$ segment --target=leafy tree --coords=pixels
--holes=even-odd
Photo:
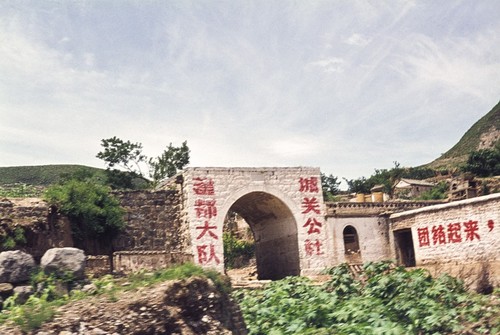
[[[338,177],[332,175],[332,174],[328,175],[321,173],[321,180],[323,195],[324,199],[328,201],[333,199],[335,195],[336,195],[340,194],[340,190],[339,185],[340,185],[340,181],[338,181]]]
[[[356,179],[348,180],[344,178],[348,185],[348,191],[352,193],[370,193],[370,190],[376,185],[383,185],[384,192],[392,195],[393,185],[402,178],[419,179],[426,179],[435,176],[436,173],[433,169],[417,167],[406,168],[402,168],[398,162],[394,160],[394,167],[390,169],[375,169],[375,173],[368,178],[363,177]]]
[[[449,186],[447,182],[440,182],[440,183],[428,191],[425,192],[420,195],[417,200],[435,200],[446,199],[448,195],[449,190]]]
[[[71,220],[73,237],[78,241],[82,241],[88,238],[92,239],[94,238],[105,240],[112,237],[125,227],[125,222],[123,219],[124,211],[120,206],[119,201],[109,193],[109,188],[105,186],[96,184],[91,182],[72,179],[60,184],[56,184],[49,187],[44,196],[45,200],[52,206],[56,207],[59,212],[67,216]]]
[[[465,172],[470,172],[480,177],[486,177],[500,175],[500,141],[493,149],[484,149],[472,152],[469,156],[466,165],[461,169]]]
[[[101,144],[104,150],[99,152],[96,157],[105,161],[107,171],[108,183],[115,188],[133,188],[134,183],[134,179],[142,179],[148,186],[156,187],[161,180],[174,175],[189,163],[189,155],[190,151],[187,145],[187,141],[184,141],[180,147],[175,147],[170,143],[166,150],[159,156],[154,158],[149,158],[142,153],[142,144],[128,141],[124,141],[116,137],[101,140]],[[150,176],[146,177],[143,170],[146,165],[149,175]]]
[[[361,178],[348,180],[349,179],[344,178],[348,186],[348,192],[355,193],[369,193],[371,188],[374,186],[364,177],[359,177]]]

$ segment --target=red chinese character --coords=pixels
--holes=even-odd
[[[302,204],[302,208],[304,208],[304,210],[302,213],[302,214],[306,214],[312,211],[313,212],[317,214],[320,214],[319,206],[320,206],[317,199],[314,197],[312,198],[304,198]]]
[[[417,231],[419,243],[420,248],[421,247],[430,245],[429,235],[429,231],[427,227],[423,227],[425,228],[418,228]]]
[[[197,239],[201,239],[207,232],[212,238],[217,239],[218,239],[218,236],[213,232],[210,230],[217,229],[217,227],[215,226],[210,226],[208,221],[205,221],[204,225],[196,227],[196,229],[201,229],[202,231],[198,237],[197,238]]]
[[[194,180],[193,191],[198,195],[214,195],[214,185],[212,180],[204,178],[196,177]]]
[[[494,221],[492,220],[488,220],[487,227],[488,225],[489,231],[490,233],[494,228]]]
[[[463,223],[464,227],[464,232],[466,235],[465,240],[469,240],[472,241],[476,238],[478,240],[480,240],[480,237],[478,233],[477,232],[479,228],[478,226],[478,222],[476,221],[468,220],[470,221],[466,222]]]
[[[308,239],[306,240],[305,241],[305,251],[307,256],[311,256],[315,254],[317,255],[321,255],[322,254],[321,249],[322,244],[321,244],[320,240],[317,239],[313,241]]]
[[[300,185],[300,192],[306,192],[315,193],[319,192],[318,183],[318,179],[317,177],[303,178],[301,177],[299,181]]]
[[[198,263],[201,264],[207,264],[211,262],[213,260],[218,264],[220,263],[220,259],[216,256],[215,250],[215,246],[214,245],[210,245],[209,253],[207,256],[207,250],[206,252],[207,245],[199,245],[201,246],[197,246],[198,259]]]
[[[446,234],[443,226],[441,225],[437,226],[433,226],[432,229],[432,234],[433,244],[435,245],[439,243],[440,244],[446,244]]]
[[[309,218],[305,224],[304,223],[303,227],[309,227],[308,232],[308,234],[316,233],[320,233],[321,232],[320,229],[322,227],[322,223],[318,221],[314,218]]]
[[[448,242],[451,243],[458,243],[462,242],[461,233],[461,227],[460,223],[450,223],[452,224],[448,224],[447,228],[448,236]]]
[[[207,200],[197,199],[195,202],[194,206],[195,206],[196,215],[198,218],[203,217],[209,219],[213,217],[217,216],[216,200]]]

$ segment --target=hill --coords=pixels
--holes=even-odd
[[[104,178],[104,170],[102,169],[79,165],[41,165],[39,166],[24,166],[4,167],[0,167],[0,185],[19,184],[18,183],[36,186],[47,186],[58,182],[65,175],[70,175],[82,171],[94,173],[102,175]]]
[[[500,101],[495,107],[472,126],[453,147],[436,160],[423,166],[426,167],[436,169],[451,169],[459,167],[462,164],[466,162],[470,153],[482,149],[489,149],[500,143]]]

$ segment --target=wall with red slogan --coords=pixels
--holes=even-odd
[[[189,168],[183,171],[183,180],[184,208],[191,236],[192,250],[195,262],[201,266],[214,268],[223,271],[224,267],[224,256],[222,236],[224,219],[229,210],[233,210],[242,214],[254,233],[256,244],[257,265],[266,264],[267,270],[274,273],[268,274],[270,278],[293,274],[299,274],[319,272],[328,265],[327,259],[329,253],[326,235],[324,208],[319,168],[297,167],[299,168]]]
[[[487,263],[491,267],[492,275],[500,276],[499,266],[500,258],[500,193],[476,198],[448,203],[391,215],[391,229],[394,233],[402,229],[411,229],[415,255],[416,265],[446,264]]]

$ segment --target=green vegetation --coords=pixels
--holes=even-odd
[[[16,184],[11,184],[0,186],[0,198],[19,198],[38,197],[43,194],[43,188],[24,184],[18,183]]]
[[[16,226],[12,227],[6,225],[0,227],[0,251],[11,250],[26,243],[25,233],[24,229],[20,226]]]
[[[224,254],[225,268],[230,269],[242,266],[248,264],[249,260],[255,256],[255,246],[254,241],[251,241],[243,239],[239,239],[234,235],[230,232],[224,232],[223,236]]]
[[[393,266],[390,262],[366,263],[362,276],[358,278],[353,277],[346,264],[330,269],[331,279],[322,286],[312,285],[309,279],[298,277],[289,277],[282,280],[273,282],[263,290],[239,290],[234,293],[235,298],[239,301],[250,335],[307,334],[444,334],[493,334],[500,331],[499,306],[489,297],[467,292],[461,281],[445,275],[435,279],[431,277],[427,271],[421,269],[413,270]],[[500,292],[495,292],[497,299]]]
[[[187,141],[184,141],[180,147],[175,147],[170,143],[166,150],[159,156],[154,158],[149,158],[142,153],[142,144],[128,141],[124,141],[116,137],[101,140],[101,144],[104,150],[98,153],[96,157],[103,160],[107,167],[106,171],[108,183],[111,187],[116,188],[128,189],[133,188],[134,183],[134,179],[142,179],[146,185],[155,188],[161,180],[174,175],[189,163],[189,149],[187,145]],[[149,180],[142,170],[146,166],[149,173]],[[122,170],[115,168],[120,167]]]
[[[363,193],[368,194],[375,185],[383,185],[383,190],[385,193],[392,194],[392,188],[397,181],[402,178],[417,179],[424,179],[436,176],[436,171],[430,168],[418,167],[402,168],[398,162],[394,162],[394,167],[390,169],[375,169],[375,173],[367,179],[364,177],[350,180],[344,179],[348,185],[348,192],[355,193]]]
[[[469,156],[467,161],[462,170],[473,174],[479,177],[487,177],[500,175],[500,142],[498,142],[496,146],[492,149],[484,149],[472,152]]]
[[[335,201],[336,197],[340,194],[340,190],[339,186],[341,182],[338,179],[338,177],[331,175],[333,174],[328,175],[321,173],[321,183],[322,187],[323,197],[326,201]]]
[[[124,212],[116,198],[110,194],[108,187],[91,182],[74,179],[70,179],[62,184],[53,185],[48,188],[44,196],[45,200],[52,206],[54,206],[71,220],[73,237],[79,241],[89,238],[107,239],[113,236],[123,228],[125,224],[123,218]]]
[[[46,186],[60,182],[64,177],[66,175],[70,175],[78,171],[82,170],[90,172],[104,179],[104,170],[80,165],[44,165],[42,166],[28,166],[6,167],[0,167],[0,185],[4,185],[21,184],[35,186]]]
[[[423,193],[416,199],[418,200],[438,200],[445,199],[448,197],[449,187],[448,183],[443,181],[444,182],[441,182],[430,190]]]
[[[189,263],[149,273],[142,271],[123,278],[115,279],[110,274],[91,281],[92,290],[84,292],[78,289],[72,290],[67,290],[78,285],[71,276],[66,274],[62,276],[46,275],[42,270],[34,273],[31,280],[31,284],[35,293],[24,303],[19,303],[16,295],[7,298],[3,305],[3,309],[0,313],[0,324],[11,322],[19,326],[23,332],[29,332],[39,327],[54,316],[58,307],[75,300],[80,300],[92,296],[103,296],[112,301],[116,301],[120,292],[135,290],[140,287],[145,287],[169,280],[185,279],[193,276],[197,276],[211,279],[219,290],[228,293],[230,292],[230,282],[215,271],[208,271]]]

